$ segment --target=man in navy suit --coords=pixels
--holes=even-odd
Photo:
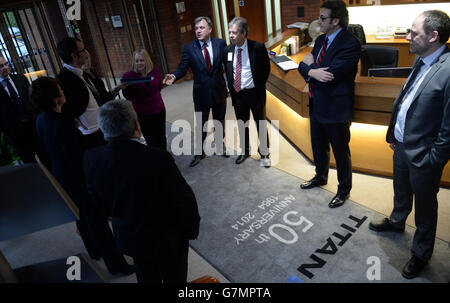
[[[173,74],[165,75],[164,84],[171,85],[177,80],[185,76],[190,67],[194,76],[193,96],[194,104],[194,110],[201,113],[201,121],[196,121],[202,128],[202,140],[201,155],[195,155],[190,165],[192,167],[198,164],[205,156],[203,149],[203,143],[206,137],[207,133],[203,131],[203,126],[207,122],[210,110],[212,110],[213,119],[219,121],[222,126],[222,144],[216,141],[216,145],[217,153],[227,157],[224,149],[223,138],[225,134],[224,122],[226,110],[226,100],[227,92],[225,82],[223,75],[223,67],[222,62],[223,50],[227,44],[223,39],[211,38],[212,26],[212,22],[209,17],[200,16],[194,20],[195,26],[196,39],[184,47],[180,64]]]
[[[348,13],[345,3],[341,0],[327,0],[321,6],[320,15],[318,20],[321,30],[324,34],[318,37],[311,53],[307,55],[299,65],[299,72],[309,84],[311,139],[316,173],[313,179],[301,184],[301,189],[307,189],[326,184],[328,176],[331,144],[336,161],[338,179],[339,183],[337,193],[329,204],[330,208],[341,206],[349,196],[352,185],[352,169],[349,145],[350,137],[350,126],[353,116],[354,90],[354,82],[361,51],[360,42],[346,30],[349,20]]]
[[[9,65],[5,58],[0,57],[0,132],[4,132],[13,148],[16,153],[20,156],[22,161],[26,163],[31,162],[35,162],[34,153],[37,152],[44,163],[48,165],[48,158],[37,136],[35,128],[35,123],[36,113],[29,98],[29,89],[30,85],[28,80],[24,75],[18,74],[10,74],[10,70]]]

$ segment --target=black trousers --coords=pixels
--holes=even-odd
[[[265,104],[259,100],[260,97],[257,90],[254,88],[252,89],[247,89],[233,94],[233,101],[236,118],[238,122],[241,121],[247,126],[250,118],[250,112],[251,110],[255,122],[258,133],[258,137],[260,140],[260,144],[258,151],[260,155],[269,156],[269,139],[266,119]],[[238,123],[239,134],[244,134],[244,138],[240,137],[240,146],[246,155],[250,155],[249,128],[244,126],[240,123]],[[262,136],[266,137],[261,141]]]
[[[403,143],[397,142],[394,152],[393,159],[393,166],[394,172],[393,176],[394,196],[394,207],[389,219],[394,226],[400,227],[404,226],[407,218],[412,210],[413,202],[413,196],[415,203],[415,221],[416,229],[413,240],[412,253],[418,257],[426,261],[430,259],[433,253],[436,231],[438,213],[437,212],[438,205],[437,194],[439,190],[440,180],[442,175],[443,167],[434,168],[430,167],[419,168],[414,166],[407,160]]]
[[[212,118],[220,123],[222,127],[222,133],[217,135],[215,139],[223,141],[225,134],[225,125],[226,103],[226,99],[215,100],[211,107],[201,107],[196,105],[194,106],[196,117],[198,116],[202,119],[200,121],[196,121],[197,125],[195,131],[197,135],[200,131],[200,127],[201,125],[202,143],[201,149],[198,145],[195,150],[201,151],[202,155],[204,153],[203,146],[204,146],[204,142],[207,136],[207,132],[203,131],[205,125],[208,121],[210,112],[212,111]],[[222,148],[222,144],[217,145],[216,141],[216,148],[220,149]],[[200,115],[196,114],[200,112]]]
[[[154,147],[164,150],[167,150],[166,135],[166,111],[164,107],[159,113],[152,115],[142,115],[138,114],[138,117],[141,128],[142,133],[148,145]]]
[[[171,235],[166,235],[162,240],[159,248],[155,249],[154,247],[141,247],[137,249],[133,256],[136,275],[138,283],[187,283],[188,259],[189,245],[188,240]],[[146,246],[146,244],[142,242],[142,246]]]
[[[331,144],[336,162],[338,182],[338,189],[337,193],[342,195],[349,194],[352,187],[352,168],[350,151],[349,147],[350,135],[350,123],[337,123],[325,124],[321,123],[311,116],[310,121],[312,147],[315,166],[316,177],[324,181],[327,181],[328,177],[330,158],[330,144]]]

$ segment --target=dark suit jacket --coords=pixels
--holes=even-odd
[[[226,96],[227,95],[225,81],[223,74],[223,66],[222,64],[223,50],[227,44],[223,39],[211,38],[213,50],[213,64],[211,72],[208,71],[201,47],[200,48],[200,43],[197,39],[186,45],[183,50],[181,61],[179,65],[173,74],[175,75],[177,80],[185,76],[185,75],[190,67],[194,75],[193,96],[194,103],[196,109],[209,109],[214,103],[221,102],[225,102]]]
[[[194,193],[179,171],[172,157],[168,152],[157,149],[150,149],[146,146],[131,140],[110,141],[107,145],[88,150],[85,154],[83,165],[89,192],[102,209],[106,210],[106,215],[111,216],[117,244],[126,254],[131,254],[142,245],[158,247],[164,242],[164,237],[170,236],[187,239],[194,239],[198,236],[200,219]]]
[[[255,88],[258,92],[259,99],[254,101],[260,104],[265,105],[266,101],[266,88],[265,86],[270,73],[270,64],[268,56],[267,51],[264,45],[258,42],[247,39],[250,64]],[[229,90],[231,95],[234,107],[234,97],[235,93],[234,89],[233,66],[234,55],[235,47],[234,45],[229,45],[225,48],[223,60],[225,65],[227,81]],[[232,53],[231,61],[228,60],[228,53]]]
[[[354,81],[357,71],[357,66],[361,52],[361,46],[358,40],[346,30],[344,28],[335,38],[327,50],[324,59],[320,67],[315,62],[309,66],[302,62],[299,65],[298,70],[307,82],[313,82],[313,96],[312,105],[310,102],[310,115],[316,119],[321,123],[342,123],[351,122],[353,118],[354,90],[355,85]],[[321,67],[329,67],[328,71],[334,75],[334,80],[329,82],[323,83],[311,78],[310,80],[308,74],[311,68],[319,68]],[[315,60],[327,36],[323,34],[317,38],[312,53]]]
[[[72,119],[76,119],[85,112],[89,102],[89,92],[87,87],[83,80],[81,79],[71,71],[64,67],[61,71],[57,77],[64,92],[66,98],[66,102],[63,106],[62,110],[63,114]]]
[[[442,167],[448,162],[450,155],[450,51],[447,47],[444,52],[432,66],[430,70],[423,80],[414,97],[414,99],[406,115],[403,143],[408,160],[416,167]],[[400,100],[397,98],[394,102],[391,119],[387,133],[386,139],[388,143],[393,143],[395,139],[394,135],[394,131]]]
[[[112,100],[116,98],[116,96],[113,92],[107,91],[105,84],[102,79],[98,76],[97,72],[93,69],[91,69],[91,74],[87,73],[86,74],[89,79],[95,87],[97,90],[100,96],[101,102],[101,104],[97,104],[100,106],[107,102]]]
[[[89,198],[85,185],[82,169],[82,155],[85,149],[84,137],[77,129],[72,121],[61,114],[51,111],[41,113],[37,118],[36,123],[37,133],[44,145],[51,159],[52,173],[61,185],[78,206],[82,209],[86,206],[84,204]]]
[[[0,83],[0,131],[2,131],[8,136],[13,137],[20,134],[20,118],[19,113],[16,107],[13,102],[4,88],[2,83]],[[17,74],[11,74],[10,77],[14,83],[20,96],[23,103],[24,109],[24,113],[28,115],[31,119],[35,119],[35,113],[34,106],[30,103],[29,91],[30,85],[27,78],[25,76]]]

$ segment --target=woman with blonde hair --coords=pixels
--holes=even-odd
[[[128,81],[133,84],[128,85],[123,91],[124,97],[132,102],[133,107],[138,115],[139,122],[141,127],[141,131],[148,145],[154,147],[166,150],[166,134],[165,130],[166,110],[160,92],[163,87],[161,73],[158,67],[154,65],[147,51],[143,49],[134,50],[132,61],[132,69],[123,75],[122,81]]]

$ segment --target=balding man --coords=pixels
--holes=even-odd
[[[450,20],[447,14],[441,11],[434,10],[424,12],[416,18],[406,39],[410,42],[410,52],[417,54],[412,72],[399,95],[394,103],[390,124],[387,133],[387,140],[394,152],[394,207],[390,217],[377,222],[371,222],[368,228],[380,232],[387,231],[400,232],[404,231],[406,220],[412,209],[414,195],[415,207],[415,218],[416,230],[414,236],[412,250],[412,257],[405,266],[402,273],[403,277],[409,279],[419,276],[432,254],[435,240],[437,220],[437,195],[443,170],[450,156],[450,53],[446,43],[449,37],[450,27]]]

